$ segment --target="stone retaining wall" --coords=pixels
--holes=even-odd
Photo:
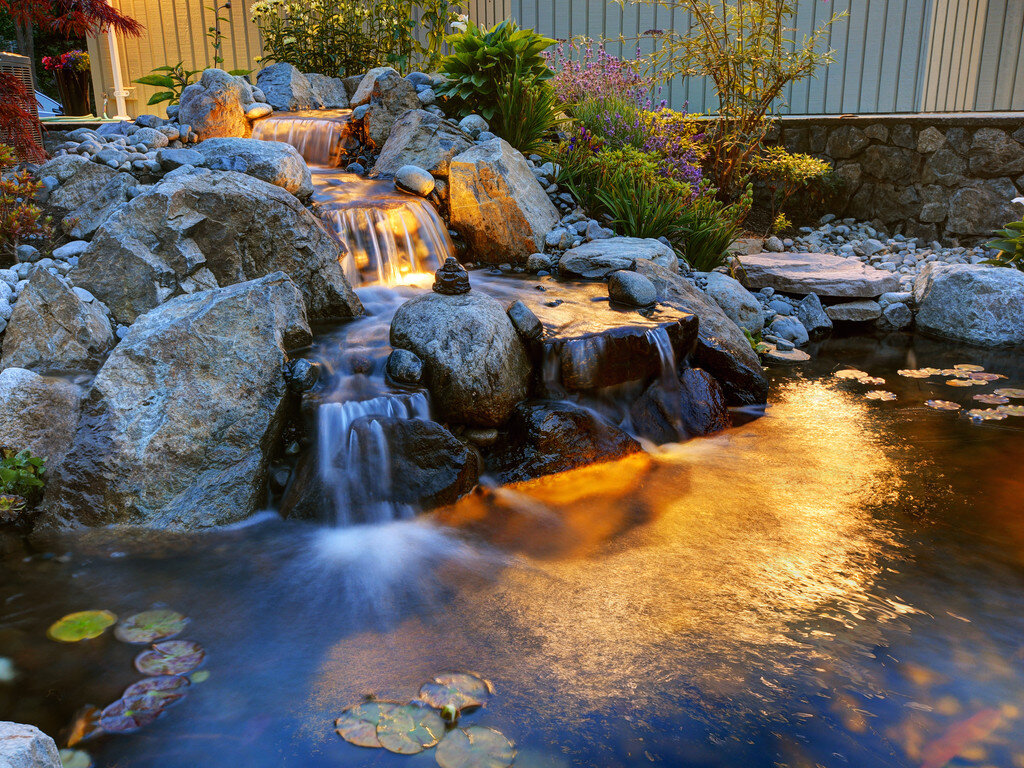
[[[970,114],[874,115],[835,117],[781,117],[769,138],[793,150],[833,160],[841,184],[828,204],[829,212],[872,222],[877,229],[950,245],[975,243],[991,235],[992,230],[1020,217],[1021,208],[1010,201],[1024,192],[1024,113]]]

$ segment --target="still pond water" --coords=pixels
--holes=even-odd
[[[517,766],[886,767],[895,766],[1024,768],[1024,417],[978,424],[922,405],[928,398],[970,403],[973,394],[1024,384],[1024,362],[1019,354],[959,349],[921,339],[831,339],[804,368],[774,370],[771,403],[763,419],[737,413],[738,426],[720,436],[474,498],[435,518],[337,530],[270,519],[256,526],[192,537],[101,531],[8,553],[0,564],[0,653],[9,681],[0,683],[0,718],[34,723],[56,737],[83,704],[109,704],[137,677],[131,662],[138,650],[111,637],[64,646],[46,639],[46,627],[67,612],[103,607],[123,616],[155,606],[172,606],[192,619],[184,635],[206,647],[208,677],[159,720],[136,733],[85,745],[101,768],[434,766],[432,751],[409,757],[350,746],[333,733],[334,717],[367,694],[408,701],[438,671],[472,670],[490,679],[497,690],[489,706],[464,717],[464,724],[492,725],[517,742]],[[975,363],[1009,378],[991,386],[964,389],[896,375],[897,369]],[[850,365],[887,380],[877,387],[836,379],[832,372]],[[898,394],[895,402],[868,401],[863,394],[876,387]]]

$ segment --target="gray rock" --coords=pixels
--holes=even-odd
[[[759,301],[736,280],[730,276],[717,272],[709,272],[707,276],[706,291],[718,304],[729,318],[740,327],[754,334],[758,333],[763,329],[765,320],[764,312]]]
[[[435,181],[433,177],[428,171],[414,165],[404,165],[398,169],[395,175],[395,186],[400,189],[426,198],[434,189]]]
[[[649,260],[638,260],[634,270],[652,280],[657,289],[659,302],[695,315],[699,321],[697,345],[693,357],[693,363],[711,374],[719,383],[730,405],[745,405],[765,403],[767,399],[768,383],[763,373],[759,359],[741,329],[723,312],[719,306],[676,271]]]
[[[818,340],[827,336],[832,332],[833,324],[823,308],[820,300],[817,295],[812,293],[802,299],[797,308],[797,317],[803,325],[811,340]]]
[[[985,347],[1002,347],[1024,345],[1024,273],[1013,269],[993,266],[957,264],[945,265],[930,263],[919,274],[914,285],[914,297],[919,309],[916,317],[917,327],[925,333]]]
[[[392,321],[390,334],[391,346],[412,351],[424,361],[424,380],[444,418],[455,423],[486,427],[499,426],[507,420],[516,404],[527,396],[531,368],[522,342],[501,303],[476,291],[459,295],[427,294],[408,301],[399,308]]]
[[[29,450],[34,455],[47,459],[47,468],[51,470],[59,464],[72,442],[77,428],[82,395],[80,388],[65,379],[44,377],[26,369],[11,367],[0,372],[0,434],[5,444],[18,450]]]
[[[529,256],[543,249],[543,236],[558,222],[559,214],[532,173],[524,157],[502,139],[496,139],[474,146],[451,159],[449,174],[450,224],[463,238],[475,259],[488,263],[510,262],[517,265],[523,265]]]
[[[423,361],[414,353],[405,349],[394,349],[387,358],[386,369],[388,376],[394,381],[400,384],[415,385],[422,383],[423,373]]]
[[[367,111],[363,119],[367,137],[375,146],[382,147],[386,143],[395,124],[407,111],[417,109],[422,106],[418,98],[414,86],[392,70],[382,73],[374,79]]]
[[[459,128],[476,140],[482,132],[489,132],[489,125],[485,119],[480,116],[475,114],[471,114],[463,118],[459,123]]]
[[[682,441],[694,437],[709,435],[729,427],[730,422],[726,401],[716,380],[706,372],[698,368],[686,368],[681,371],[677,386],[668,386],[660,379],[651,383],[643,393],[630,407],[631,420],[636,433],[659,444]]]
[[[583,233],[587,240],[593,240],[606,239],[614,237],[614,232],[610,229],[601,226],[595,221],[587,221],[585,229]]]
[[[86,166],[90,164],[87,158],[70,154],[51,159],[40,167],[36,173],[37,178],[54,177],[61,184],[65,183]]]
[[[539,340],[543,333],[543,326],[540,320],[532,310],[522,300],[517,300],[508,307],[508,315],[517,331],[525,340]]]
[[[893,302],[884,306],[878,322],[879,327],[885,330],[899,330],[908,327],[913,321],[913,314],[908,306],[901,302]]]
[[[165,134],[152,128],[142,127],[132,136],[132,141],[135,146],[141,144],[145,146],[147,150],[153,150],[167,147],[169,143],[168,138]]]
[[[830,305],[825,308],[825,312],[833,322],[865,322],[877,319],[881,314],[881,307],[875,300],[861,300]]]
[[[859,298],[874,297],[884,293],[899,290],[899,280],[897,275],[864,265],[854,260],[823,253],[794,253],[774,254],[737,255],[741,268],[739,275],[742,283],[750,290],[760,290],[768,286],[777,291],[800,294],[814,293],[820,296],[847,298]]]
[[[644,276],[628,270],[620,270],[611,274],[608,281],[609,298],[615,302],[637,307],[647,307],[653,305],[657,300],[657,292],[653,283]]]
[[[42,254],[33,245],[18,245],[15,250],[15,257],[17,262],[24,263],[32,263],[37,261],[42,258]]]
[[[784,252],[785,247],[781,239],[775,236],[769,236],[764,242],[764,250],[768,252]]]
[[[201,142],[194,147],[204,158],[206,166],[212,170],[238,171],[278,186],[302,199],[312,196],[313,188],[309,167],[295,148],[282,142],[240,138],[217,138]]]
[[[88,238],[119,208],[130,198],[130,190],[136,183],[135,177],[127,173],[119,173],[112,178],[89,199],[65,216],[61,223],[62,229],[70,236],[76,239]]]
[[[257,85],[264,95],[264,101],[272,106],[275,110],[290,111],[314,108],[318,106],[310,81],[295,67],[289,63],[280,62],[262,69],[257,75]]]
[[[1017,195],[1015,184],[1007,177],[983,181],[973,181],[953,192],[949,199],[947,229],[956,235],[973,236],[986,236],[1009,221],[1020,219],[1019,209],[1010,201]]]
[[[309,83],[313,98],[318,107],[326,109],[344,109],[349,107],[348,95],[343,80],[317,73],[305,73],[305,77]]]
[[[676,255],[672,249],[657,240],[648,238],[615,237],[582,244],[566,252],[559,261],[559,271],[564,276],[592,279],[603,279],[615,271],[633,269],[635,264],[641,261],[651,261],[669,270],[678,271]]]
[[[901,291],[897,292],[892,292],[884,294],[878,298],[878,302],[883,308],[894,303],[900,303],[909,304],[913,302],[913,293],[909,291]]]
[[[31,273],[28,285],[19,297],[5,334],[0,368],[14,367],[45,371],[96,370],[114,343],[110,321],[98,306],[85,303],[76,295],[68,281],[37,265]]]
[[[1024,147],[1010,136],[1006,131],[994,128],[980,128],[973,133],[969,157],[969,167],[972,174],[980,176],[1015,176],[1024,172]]]
[[[245,111],[255,100],[252,87],[245,79],[231,75],[220,69],[211,68],[204,71],[199,82],[187,86],[182,92],[176,120],[182,126],[190,126],[201,140],[223,137],[235,137],[248,138],[251,134],[251,126]]]
[[[65,261],[71,258],[81,255],[88,247],[88,241],[80,240],[76,240],[65,244],[53,250],[53,259]]]
[[[287,349],[307,345],[312,338],[300,292],[282,272],[258,280],[174,299],[139,319],[97,374],[74,442],[59,471],[51,480],[43,502],[41,524],[48,528],[78,525],[134,524],[157,528],[196,529],[238,521],[254,513],[264,504],[269,454],[284,428],[286,385],[284,374]]]
[[[35,727],[11,722],[0,722],[0,765],[4,768],[61,768],[62,763],[54,740]]]
[[[52,192],[48,201],[49,210],[56,218],[61,219],[87,204],[95,201],[109,182],[119,175],[116,171],[106,166],[88,162],[71,165],[68,169],[59,169],[68,174],[59,187]]]
[[[790,316],[778,316],[772,322],[769,327],[769,332],[780,338],[788,340],[797,346],[801,346],[807,343],[809,339],[808,333],[804,326],[797,318]]]
[[[371,171],[371,176],[378,178],[392,178],[402,166],[413,165],[424,169],[436,176],[447,178],[452,157],[472,147],[472,140],[452,122],[419,109],[407,111],[399,117],[392,127],[389,135]]]
[[[246,119],[252,122],[271,115],[274,111],[272,106],[268,104],[260,102],[256,102],[246,107],[245,114]]]
[[[164,181],[126,204],[103,225],[71,274],[73,282],[89,290],[109,307],[117,322],[127,324],[173,295],[252,280],[280,270],[285,272],[303,293],[311,320],[345,319],[362,313],[362,307],[342,273],[338,243],[294,196],[277,186],[235,172],[209,172],[201,176],[186,176]]]
[[[785,350],[770,347],[764,356],[766,361],[771,363],[794,364],[806,362],[811,359],[809,354],[799,349]]]
[[[385,78],[391,73],[398,75],[398,71],[391,67],[379,67],[371,68],[359,81],[358,86],[351,96],[349,105],[353,108],[369,104],[373,91],[378,79]],[[415,93],[415,86],[410,85]]]
[[[551,261],[550,257],[542,253],[536,253],[530,255],[527,260],[526,268],[528,272],[536,273],[542,271],[547,271],[551,269]]]
[[[204,154],[194,149],[162,149],[157,154],[157,160],[161,168],[165,171],[170,171],[185,166],[199,167],[205,165],[206,159]]]
[[[295,392],[302,393],[311,390],[319,380],[322,368],[321,363],[302,358],[290,362],[285,371],[286,379],[290,388]]]

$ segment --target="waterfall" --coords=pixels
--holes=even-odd
[[[688,434],[684,425],[682,411],[682,391],[680,383],[675,352],[667,332],[663,325],[649,330],[644,334],[658,352],[660,363],[660,370],[658,382],[664,396],[663,401],[666,408],[665,415],[668,419],[681,440]]]
[[[343,157],[347,152],[358,148],[358,141],[350,125],[351,114],[350,110],[324,110],[290,113],[277,113],[254,122],[253,139],[284,142],[294,147],[309,164],[336,168],[342,164]]]

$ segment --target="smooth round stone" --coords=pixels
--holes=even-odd
[[[423,372],[423,361],[414,353],[404,349],[394,349],[388,357],[386,367],[387,373],[392,380],[401,384],[415,385],[421,383]]]
[[[395,175],[395,186],[402,190],[425,197],[431,193],[435,186],[435,180],[429,172],[417,166],[411,165],[404,165],[398,169]]]
[[[635,272],[624,270],[615,272],[609,277],[608,286],[609,298],[613,301],[631,306],[644,307],[654,304],[657,300],[657,291],[653,283],[646,277]]]
[[[263,103],[254,103],[247,108],[245,115],[250,121],[255,120],[271,115],[273,111],[273,107],[271,105]]]

